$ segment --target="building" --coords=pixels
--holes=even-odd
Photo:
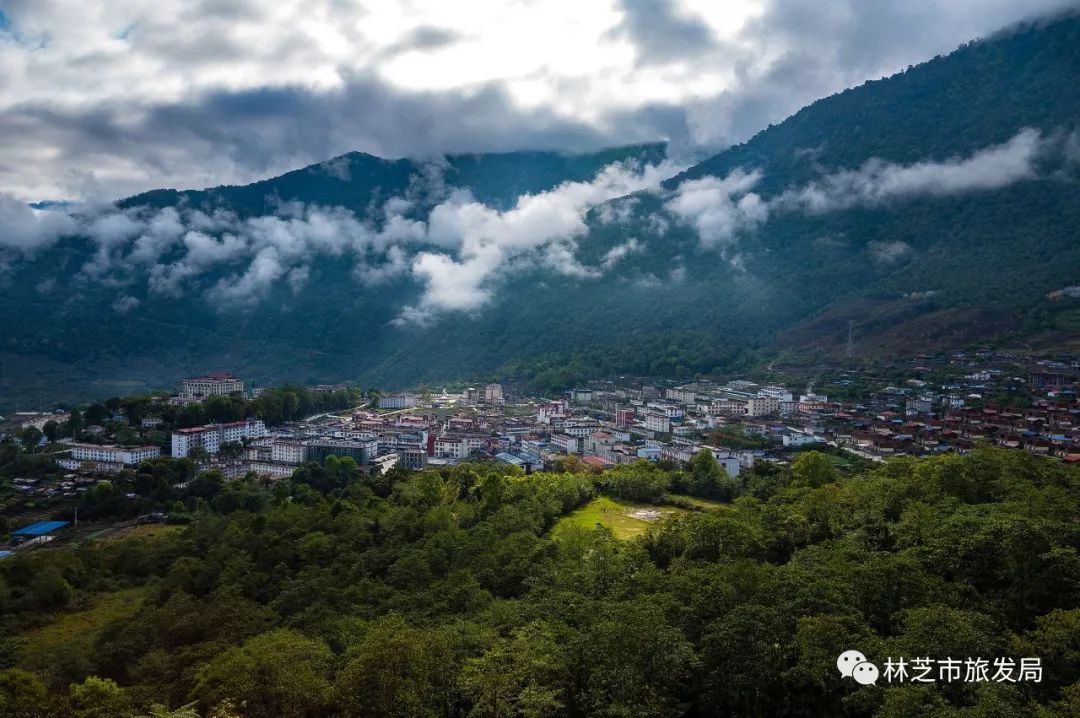
[[[199,377],[182,379],[179,395],[186,398],[203,397],[218,395],[226,395],[234,393],[242,393],[244,389],[244,382],[229,373],[218,373]]]
[[[591,402],[593,397],[593,392],[589,389],[575,389],[571,391],[571,402],[579,404],[583,404]]]
[[[464,459],[482,448],[488,437],[470,434],[446,434],[436,437],[434,445],[434,456],[441,458],[456,459]]]
[[[677,402],[688,404],[693,404],[696,400],[696,392],[692,390],[683,388],[670,388],[665,391],[665,398]]]
[[[402,392],[383,395],[380,397],[378,402],[379,408],[385,409],[397,410],[415,408],[418,404],[418,396],[412,392]]]
[[[259,438],[267,434],[263,420],[250,419],[245,421],[208,425],[179,429],[173,432],[171,439],[172,445],[171,454],[173,458],[187,457],[194,448],[201,448],[211,455],[217,454],[222,444],[233,442],[242,442],[246,439]]]
[[[708,414],[715,416],[735,416],[746,415],[747,411],[747,402],[743,400],[725,398],[713,401],[708,406]]]
[[[758,394],[760,396],[774,398],[781,402],[787,401],[789,402],[793,400],[793,396],[791,392],[780,386],[767,386],[759,389]]]
[[[71,454],[71,459],[76,462],[90,461],[96,463],[109,464],[136,465],[145,460],[160,457],[161,451],[158,446],[121,447],[113,445],[101,445],[78,443],[70,444]]]
[[[491,383],[484,387],[484,402],[488,404],[503,404],[504,402],[503,391],[501,385],[497,383]]]
[[[615,425],[621,427],[627,427],[633,424],[636,416],[635,410],[632,408],[621,408],[616,410],[615,415]]]
[[[782,442],[785,447],[790,447],[795,448],[819,443],[823,442],[820,438],[806,433],[794,432],[785,433],[782,438]]]
[[[555,449],[565,454],[579,453],[580,449],[580,441],[579,437],[566,434],[552,434],[550,441],[550,445]]]
[[[746,403],[746,415],[752,417],[763,416],[778,413],[780,408],[780,403],[777,398],[770,396],[756,396],[748,399]]]
[[[428,456],[425,448],[404,448],[397,451],[399,459],[398,463],[406,468],[414,470],[420,470],[426,467],[428,462]]]
[[[294,465],[298,465],[304,462],[306,458],[306,447],[302,442],[298,441],[277,439],[271,445],[270,457],[273,462]]]
[[[651,411],[645,414],[645,428],[656,433],[670,433],[671,429],[671,419],[668,414],[655,411]]]
[[[376,439],[350,439],[328,438],[323,437],[306,441],[306,460],[322,464],[328,456],[335,456],[340,458],[351,457],[360,465],[370,463],[377,454],[378,445]]]

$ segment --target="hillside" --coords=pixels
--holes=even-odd
[[[819,716],[1075,716],[1080,705],[1080,566],[1076,520],[1080,491],[1076,468],[1016,451],[980,450],[967,457],[948,455],[917,461],[903,459],[843,480],[823,455],[807,452],[789,468],[763,462],[732,480],[704,450],[685,471],[640,462],[603,473],[524,473],[504,465],[463,464],[370,478],[350,458],[306,465],[269,487],[252,480],[224,481],[215,470],[173,487],[181,462],[157,459],[88,492],[80,509],[85,521],[116,519],[136,510],[123,492],[150,491],[139,499],[168,511],[171,522],[47,550],[21,551],[0,563],[0,614],[9,639],[1,644],[0,709],[5,715],[311,718],[318,716]],[[881,672],[876,685],[862,685],[837,671],[837,656],[854,649]],[[927,658],[934,681],[912,684],[914,660]],[[976,659],[985,660],[986,678],[964,678]],[[1021,659],[1038,658],[1041,674],[1021,673]],[[633,508],[650,508],[649,521],[632,517]],[[901,680],[895,669],[901,657],[908,668]],[[947,659],[962,671],[950,678]]]
[[[91,236],[68,237],[30,256],[10,257],[0,290],[0,309],[7,317],[0,403],[37,393],[35,385],[115,394],[118,380],[160,386],[189,371],[228,368],[260,382],[354,380],[393,386],[492,376],[515,377],[547,390],[611,372],[674,375],[736,368],[782,351],[842,353],[850,325],[860,354],[967,347],[973,344],[1075,350],[1080,302],[1069,293],[1048,295],[1077,283],[1080,245],[1080,17],[1068,16],[1003,32],[897,74],[818,101],[744,143],[686,169],[662,165],[663,145],[633,147],[586,155],[527,153],[390,161],[356,153],[252,185],[191,192],[158,191],[123,200],[119,211],[139,228],[120,232],[124,220],[81,219]],[[176,233],[152,263],[138,263],[138,251],[156,248],[153,226],[174,207],[187,234]],[[628,159],[631,164],[597,175],[603,167]]]

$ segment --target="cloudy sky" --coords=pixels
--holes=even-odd
[[[127,0],[0,0],[0,192],[20,200],[112,198],[155,187],[198,187],[224,183],[242,183],[353,150],[388,156],[541,148],[579,149],[666,138],[687,151],[716,148],[742,140],[820,96],[893,72],[1025,18],[1076,4],[1065,0],[625,0],[400,0]]]

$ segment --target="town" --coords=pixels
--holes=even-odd
[[[800,452],[814,449],[832,454],[837,465],[883,461],[890,456],[966,452],[982,444],[1024,450],[1070,463],[1080,460],[1080,362],[1072,358],[1034,359],[987,352],[923,355],[875,369],[814,368],[805,381],[774,382],[748,379],[675,381],[616,378],[595,381],[556,397],[531,396],[508,384],[493,383],[451,391],[425,388],[391,393],[339,385],[298,388],[306,404],[334,407],[303,416],[299,398],[288,389],[251,387],[229,372],[182,379],[174,393],[145,397],[133,404],[117,399],[79,409],[14,413],[4,421],[3,435],[29,448],[35,461],[58,468],[53,477],[13,476],[0,506],[17,524],[29,518],[49,519],[100,481],[159,456],[192,460],[196,472],[218,470],[226,480],[253,476],[269,482],[290,477],[300,465],[349,456],[364,473],[384,474],[395,467],[414,470],[476,460],[516,465],[525,471],[604,468],[641,461],[685,463],[704,448],[733,479],[760,461],[786,463]],[[198,418],[220,416],[234,411],[235,420],[200,422]],[[287,411],[273,393],[282,391]]]

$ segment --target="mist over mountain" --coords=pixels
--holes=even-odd
[[[587,153],[523,152],[390,161],[356,152],[251,185],[194,191],[156,190],[104,206],[28,206],[0,194],[0,310],[5,318],[0,357],[0,402],[74,397],[75,387],[104,394],[169,384],[183,373],[226,368],[261,382],[355,380],[389,386],[510,375],[548,390],[610,372],[684,376],[736,366],[781,352],[840,352],[853,325],[860,353],[987,344],[1070,347],[1080,313],[1076,300],[1053,292],[1080,282],[1080,19],[1073,15],[1012,29],[900,73],[816,102],[750,140],[689,167],[668,158],[662,143]]]

